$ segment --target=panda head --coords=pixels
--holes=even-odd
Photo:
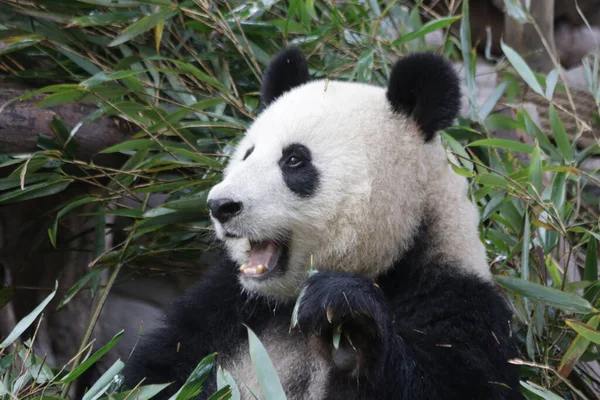
[[[249,291],[282,298],[296,296],[312,265],[314,269],[356,273],[374,278],[383,273],[410,248],[425,218],[429,226],[428,256],[441,258],[483,276],[488,275],[484,249],[479,239],[476,210],[466,197],[466,181],[451,171],[437,131],[451,125],[459,110],[460,94],[458,80],[451,65],[442,57],[429,53],[420,53],[404,56],[393,68],[387,89],[362,84],[333,81],[310,81],[306,61],[299,49],[289,48],[275,57],[266,71],[261,92],[261,105],[264,109],[240,142],[225,171],[223,181],[210,191],[208,201],[217,236],[223,240],[230,255],[239,264],[241,285]]]

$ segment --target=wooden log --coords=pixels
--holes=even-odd
[[[47,108],[42,108],[35,106],[39,98],[26,101],[20,101],[8,102],[31,91],[33,89],[10,84],[0,84],[0,153],[19,153],[39,150],[37,143],[40,134],[55,137],[50,125],[53,118],[57,117],[65,121],[72,128],[98,109],[95,105],[78,103],[61,105]],[[75,154],[78,159],[88,161],[94,157],[94,163],[108,165],[114,165],[120,157],[112,155],[96,155],[102,150],[110,146],[123,142],[132,131],[131,126],[124,121],[113,117],[103,116],[80,127],[75,136],[77,147]]]

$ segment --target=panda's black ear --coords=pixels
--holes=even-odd
[[[289,47],[276,55],[270,62],[263,76],[263,83],[261,89],[261,108],[265,108],[272,102],[286,92],[309,81],[309,75],[308,66],[304,55],[297,47]]]
[[[404,57],[395,64],[392,70],[387,92],[387,98],[395,112],[401,113],[413,119],[420,127],[424,135],[425,141],[432,139],[436,132],[449,126],[457,116],[460,109],[461,96],[458,78],[450,62],[443,57],[434,53],[414,53]]]

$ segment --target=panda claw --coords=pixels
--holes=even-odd
[[[334,317],[334,313],[333,309],[328,306],[326,312],[326,316],[329,323],[332,323]]]

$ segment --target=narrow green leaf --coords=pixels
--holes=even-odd
[[[577,320],[565,320],[566,324],[586,339],[596,344],[600,344],[600,332],[594,328]]]
[[[394,47],[415,39],[424,37],[429,33],[442,29],[450,25],[459,20],[462,17],[460,16],[445,17],[433,20],[426,23],[421,28],[411,32],[403,35],[392,43]]]
[[[567,135],[563,124],[559,117],[553,104],[550,104],[549,116],[551,127],[552,134],[557,144],[559,152],[565,160],[569,162],[573,160],[573,149],[571,145],[570,141]]]
[[[169,59],[169,61],[176,65],[183,71],[192,75],[202,81],[224,92],[227,92],[227,90],[223,85],[223,84],[214,78],[213,78],[204,72],[188,63],[172,59]]]
[[[72,201],[61,209],[58,212],[51,227],[48,230],[48,234],[51,242],[54,247],[56,247],[56,238],[59,220],[70,211],[76,208],[94,201],[98,198],[94,196],[86,196],[78,200]]]
[[[249,347],[250,355],[256,377],[266,399],[273,400],[285,400],[286,396],[275,369],[272,362],[263,345],[253,331],[247,326],[248,333]]]
[[[541,397],[542,399],[547,400],[565,400],[561,397],[538,385],[532,382],[528,382],[520,381],[520,384],[530,392]]]
[[[485,102],[480,109],[480,117],[483,121],[488,117],[496,105],[497,103],[504,93],[508,85],[508,82],[503,82],[495,88]]]
[[[169,382],[165,384],[154,384],[150,385],[142,386],[136,389],[117,394],[112,394],[106,397],[104,397],[100,400],[149,400],[155,396],[167,387],[171,385]]]
[[[568,347],[561,360],[557,371],[559,375],[565,378],[570,374],[582,355],[585,353],[590,343],[590,341],[581,335],[579,333]],[[597,329],[600,319],[600,315],[592,316],[587,323],[590,328]]]
[[[24,32],[19,30],[13,30],[10,29],[6,30],[0,30],[0,55],[2,55],[34,45],[44,40],[43,36],[37,34]]]
[[[101,26],[122,24],[127,23],[136,18],[140,17],[142,13],[135,11],[129,12],[107,13],[96,13],[81,17],[72,18],[67,27],[82,27]]]
[[[178,14],[180,10],[171,8],[165,8],[143,18],[129,26],[116,38],[108,44],[109,47],[113,47],[125,43],[133,38],[146,32],[168,19]]]
[[[564,292],[522,279],[505,276],[495,276],[499,285],[509,290],[534,300],[536,300],[553,307],[569,312],[586,314],[595,311],[591,304],[586,300],[574,294]]]
[[[215,356],[216,358],[216,352],[205,357],[196,367],[190,375],[180,390],[171,397],[173,400],[186,400],[191,399],[198,395],[202,390],[202,386],[204,382],[208,377],[213,367]]]
[[[93,269],[77,281],[68,292],[58,305],[57,310],[59,310],[71,301],[74,296],[91,280],[96,278],[103,272],[99,269]]]
[[[82,99],[86,94],[86,93],[80,90],[75,90],[71,91],[63,92],[52,94],[48,96],[36,103],[36,107],[53,107],[58,105],[74,103]]]
[[[529,67],[523,58],[514,50],[502,41],[501,42],[501,47],[504,53],[509,61],[521,77],[528,85],[528,86],[538,94],[544,97],[544,92],[533,72]]]
[[[540,149],[538,144],[536,143],[531,154],[530,164],[528,170],[528,175],[529,183],[535,191],[536,196],[541,196],[543,188],[542,185],[542,165]]]
[[[120,339],[123,334],[124,334],[124,330],[121,330],[105,345],[98,350],[88,358],[76,368],[68,373],[65,377],[60,380],[59,383],[64,383],[71,382],[82,374],[87,370],[94,364],[114,346]]]
[[[546,79],[546,86],[545,97],[549,100],[551,100],[558,80],[559,75],[560,67],[557,67],[551,71],[548,75]]]
[[[475,141],[468,144],[469,147],[486,146],[500,148],[517,151],[525,153],[533,153],[534,147],[528,144],[506,139],[483,139],[481,140]]]
[[[12,203],[52,195],[62,191],[73,181],[71,180],[62,178],[51,182],[45,182],[27,187],[23,190],[18,189],[4,194],[0,196],[0,205]]]
[[[598,280],[598,268],[597,245],[596,237],[590,236],[587,245],[585,264],[584,273],[584,280],[590,281],[594,281]]]
[[[119,359],[104,373],[84,395],[81,400],[95,400],[99,398],[103,394],[104,394],[109,387],[112,383],[116,375],[120,373],[123,368],[124,368],[125,364]]]
[[[18,339],[23,332],[34,322],[48,304],[54,297],[58,286],[58,282],[55,282],[55,288],[35,309],[22,319],[17,324],[11,332],[0,345],[0,349],[6,348],[11,345],[14,341]]]
[[[531,230],[529,214],[528,210],[525,210],[525,214],[523,230],[523,243],[521,257],[521,278],[525,280],[529,280],[530,275],[529,260],[529,254],[531,243]]]
[[[231,375],[228,371],[224,369],[219,365],[217,368],[217,389],[219,390],[224,388],[229,387],[231,391],[231,400],[240,400],[241,398],[239,389],[235,381]]]

